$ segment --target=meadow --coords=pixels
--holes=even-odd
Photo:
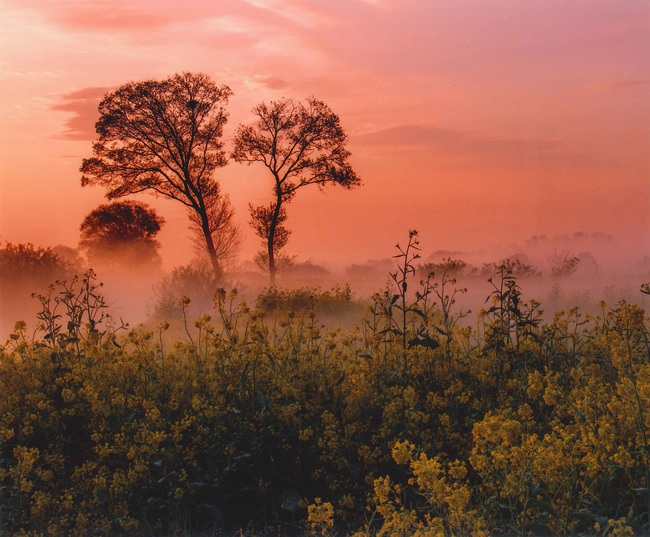
[[[191,314],[192,297],[179,298],[175,330],[166,319],[134,329],[112,318],[95,274],[58,282],[36,297],[40,305],[36,331],[20,320],[0,352],[0,531],[7,535],[54,536],[389,535],[393,536],[498,535],[641,535],[650,533],[650,431],[650,325],[643,309],[631,302],[602,303],[587,312],[577,307],[546,314],[542,303],[529,298],[513,266],[495,265],[484,307],[471,314],[457,304],[467,290],[458,286],[451,264],[424,275],[416,268],[416,241],[397,252],[387,287],[360,302],[347,287],[264,291],[247,303],[234,288],[215,290],[211,313]]]

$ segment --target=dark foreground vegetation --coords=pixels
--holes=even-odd
[[[503,265],[491,280],[493,291],[483,310],[470,316],[455,307],[456,284],[444,270],[419,282],[413,264],[415,242],[399,253],[391,287],[375,295],[358,327],[344,331],[323,326],[321,316],[358,308],[346,288],[324,293],[270,290],[249,306],[232,291],[216,290],[212,315],[182,319],[183,336],[171,342],[165,321],[153,330],[131,329],[110,319],[92,271],[84,279],[55,284],[40,300],[39,328],[33,335],[21,321],[0,352],[0,529],[6,535],[491,535],[628,535],[649,533],[650,346],[647,317],[640,307],[623,301],[589,314],[576,309],[543,316],[540,303],[525,299],[513,273]]]

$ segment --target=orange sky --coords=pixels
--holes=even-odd
[[[352,163],[365,185],[356,190],[301,191],[290,207],[288,225],[294,232],[287,251],[302,260],[339,265],[392,255],[394,246],[412,228],[419,230],[426,252],[439,249],[476,250],[499,244],[522,243],[531,236],[603,232],[634,249],[639,258],[650,254],[650,5],[647,0],[532,0],[528,1],[408,0],[92,0],[0,0],[0,240],[77,246],[79,225],[85,214],[104,201],[102,188],[80,188],[80,159],[90,156],[99,98],[108,90],[131,80],[163,78],[181,71],[202,71],[233,88],[227,138],[239,123],[251,120],[250,109],[260,101],[277,98],[314,96],[325,101],[338,114],[349,135]],[[264,169],[231,164],[219,172],[220,181],[235,203],[245,238],[241,259],[251,258],[258,245],[247,224],[247,203],[267,201],[271,184]],[[173,202],[141,195],[168,220],[161,237],[166,267],[188,262],[192,253],[183,209]]]

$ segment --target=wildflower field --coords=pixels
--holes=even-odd
[[[391,286],[371,298],[354,329],[325,326],[320,318],[358,306],[348,290],[267,291],[252,305],[241,300],[235,291],[216,290],[212,314],[183,320],[181,336],[171,338],[165,321],[153,329],[129,329],[110,320],[94,275],[53,285],[40,299],[39,329],[33,333],[20,321],[0,353],[0,531],[7,535],[155,535],[429,535],[640,535],[649,533],[650,340],[648,320],[640,307],[623,301],[590,314],[576,309],[545,314],[540,303],[526,299],[517,279],[503,266],[491,281],[493,290],[482,311],[471,314],[456,309],[454,297],[463,292],[444,271],[418,282],[408,248],[399,257]]]

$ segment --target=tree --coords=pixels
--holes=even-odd
[[[187,207],[192,229],[199,233],[216,278],[220,279],[223,275],[222,256],[224,243],[236,244],[239,240],[239,231],[233,220],[234,213],[229,198],[222,193],[219,183],[214,178],[214,171],[227,163],[222,140],[223,128],[228,118],[224,107],[232,93],[228,86],[215,84],[206,74],[181,73],[161,81],[151,80],[127,83],[103,98],[99,105],[100,117],[95,127],[100,139],[93,145],[93,157],[83,160],[80,170],[82,174],[81,185],[100,185],[107,188],[107,198],[112,199],[146,191],[178,201]]]
[[[308,98],[305,104],[289,99],[284,99],[267,104],[261,103],[252,110],[257,119],[253,125],[240,125],[236,131],[232,158],[239,163],[262,163],[271,172],[274,182],[273,190],[274,200],[267,206],[251,207],[251,223],[259,237],[263,239],[267,257],[271,285],[275,285],[276,257],[288,240],[289,232],[283,225],[286,220],[285,205],[292,200],[298,189],[312,184],[322,188],[329,184],[337,184],[349,189],[361,184],[361,179],[357,176],[348,162],[349,153],[346,149],[347,136],[341,127],[339,119],[326,104],[314,98]]]
[[[66,277],[80,268],[65,261],[51,248],[35,247],[32,243],[22,244],[15,244],[8,242],[0,250],[0,280],[7,289],[25,283],[37,286],[51,283],[56,279]],[[30,292],[35,290],[30,288]]]
[[[124,201],[100,205],[85,217],[80,227],[81,237],[79,245],[81,249],[85,251],[89,261],[93,263],[134,268],[161,262],[159,252],[160,244],[155,238],[164,223],[164,219],[145,203],[133,201]]]
[[[30,298],[33,293],[45,293],[48,286],[58,280],[65,280],[70,278],[81,270],[80,266],[65,260],[50,247],[38,247],[30,243],[16,244],[7,242],[0,246],[0,333],[7,334],[13,326],[14,322],[20,319],[33,318],[37,312],[35,301]]]
[[[274,234],[272,242],[273,248],[273,256],[274,268],[276,272],[282,272],[288,270],[293,266],[294,258],[281,252],[288,242],[291,233],[292,232],[283,225],[287,219],[286,207],[281,207],[276,220],[276,224],[273,230]],[[276,204],[272,203],[267,206],[262,205],[256,207],[249,203],[249,209],[251,216],[249,223],[254,230],[257,236],[261,238],[264,245],[268,245],[271,232],[271,225]],[[269,256],[268,251],[263,249],[256,254],[254,261],[257,266],[264,271],[269,271]]]
[[[218,190],[206,197],[206,214],[208,228],[216,256],[219,261],[222,270],[235,259],[239,251],[242,241],[240,229],[234,222],[235,211],[227,195],[220,195]],[[195,212],[190,212],[189,216],[190,222],[190,228],[193,232],[193,236],[196,254],[201,262],[206,261],[210,264],[212,263],[212,255],[203,236],[204,222],[200,215]],[[221,274],[213,271],[213,276],[219,281]]]

